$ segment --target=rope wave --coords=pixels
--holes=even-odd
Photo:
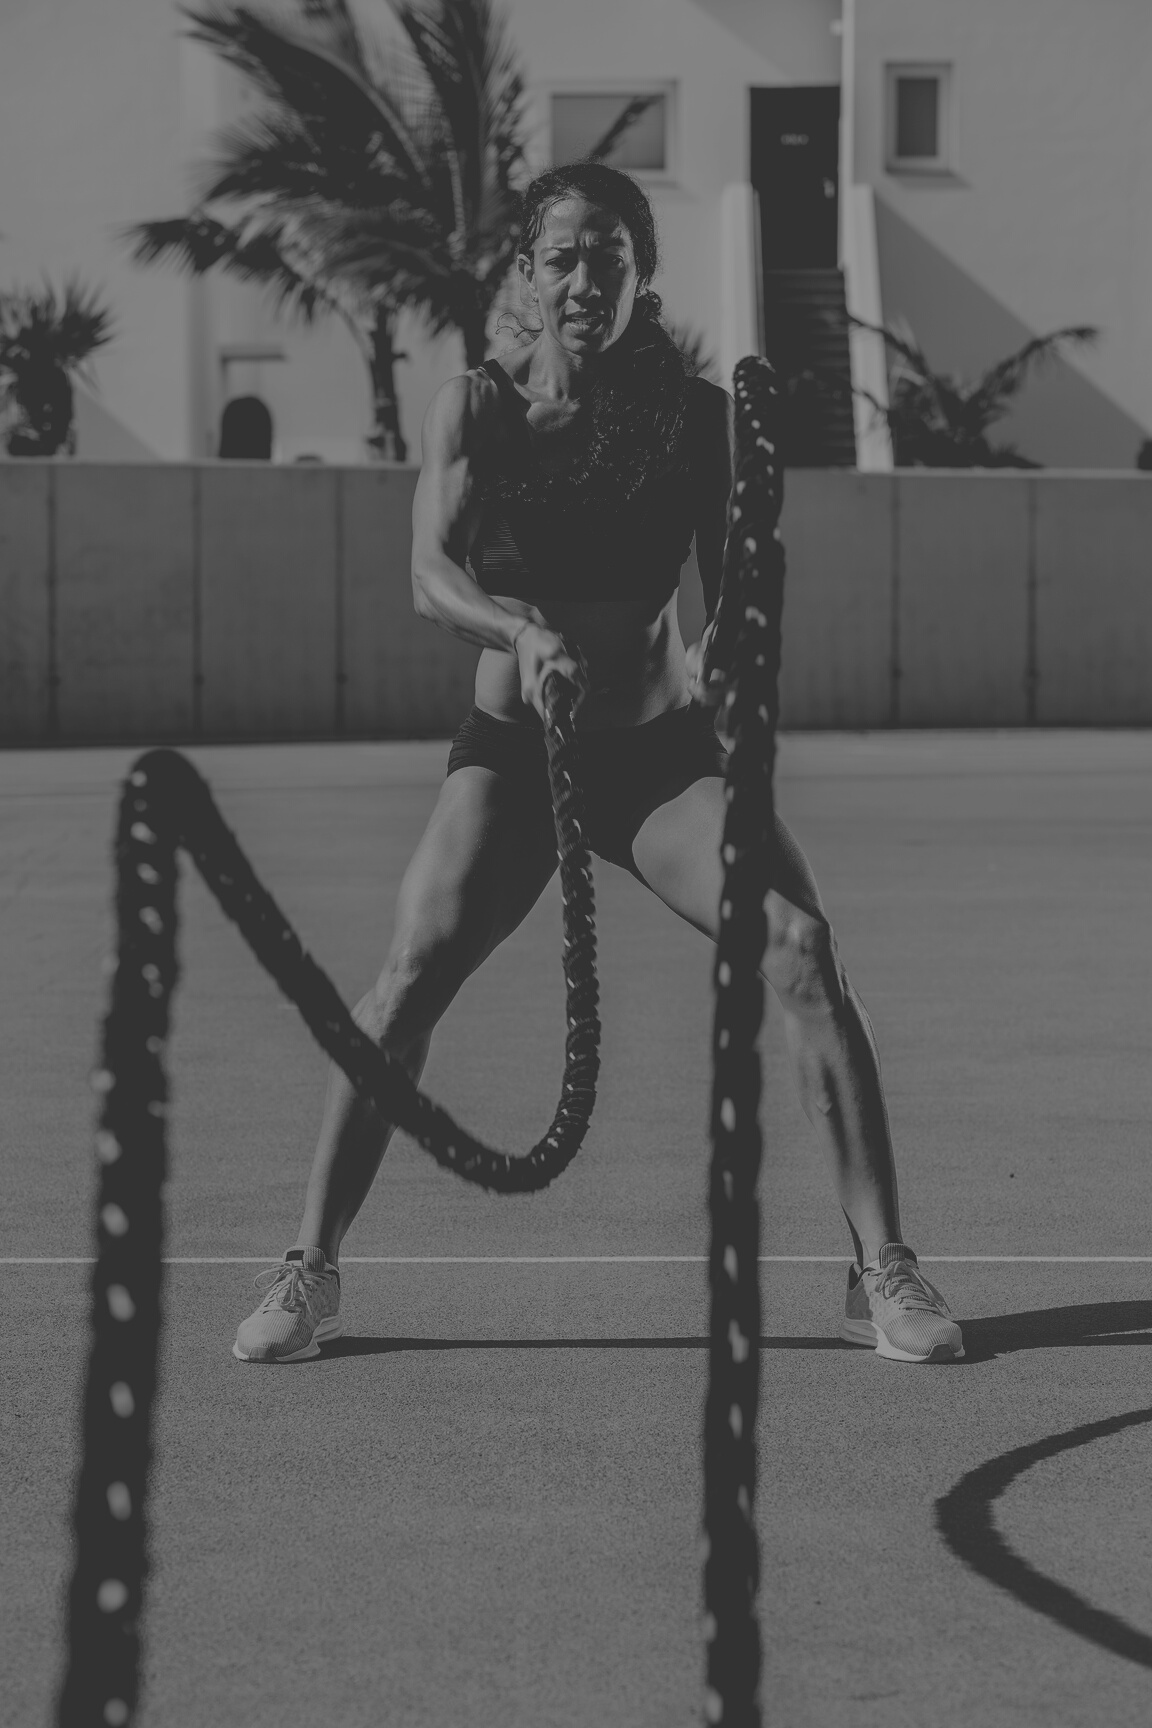
[[[139,1621],[148,1569],[146,1503],[161,1316],[163,1218],[168,1090],[164,1061],[178,971],[177,855],[183,849],[262,964],[301,1013],[317,1042],[387,1119],[406,1129],[440,1165],[469,1182],[500,1194],[537,1192],[559,1177],[583,1143],[595,1101],[600,1039],[593,884],[583,822],[577,742],[569,694],[554,677],[546,688],[546,737],[561,876],[568,1027],[562,1094],[549,1129],[525,1156],[488,1148],[415,1087],[408,1074],[357,1026],[331,981],[310,955],[255,873],[194,766],[175,750],[151,750],[136,761],[122,791],[115,844],[117,949],[95,1088],[102,1099],[98,1130],[97,1259],[92,1278],[90,1351],[83,1409],[83,1458],[74,1501],[75,1560],[68,1607],[69,1659],[58,1703],[60,1728],[117,1728],[132,1721],[139,1695]]]

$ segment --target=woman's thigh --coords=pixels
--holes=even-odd
[[[447,776],[426,829],[407,868],[399,892],[394,934],[386,973],[429,974],[428,983],[441,1011],[467,976],[528,914],[557,866],[555,835],[550,812],[525,804],[513,781],[487,768],[470,764]]]
[[[633,843],[633,857],[644,879],[654,892],[683,918],[714,939],[718,936],[720,899],[723,877],[720,850],[725,811],[724,782],[717,776],[696,780],[682,793],[653,812],[644,822]],[[767,903],[770,924],[778,930],[795,910],[823,924],[827,922],[815,877],[801,847],[777,814],[773,887]]]

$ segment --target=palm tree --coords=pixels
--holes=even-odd
[[[1011,444],[991,441],[988,430],[1008,412],[1032,372],[1069,348],[1092,343],[1100,333],[1094,326],[1070,326],[1034,338],[973,380],[933,369],[910,329],[875,326],[851,318],[853,326],[881,335],[896,361],[891,377],[890,400],[886,408],[867,392],[861,392],[890,426],[896,465],[961,468],[976,467],[1036,467]]]
[[[402,49],[365,38],[347,0],[292,0],[293,17],[272,16],[255,5],[229,3],[186,11],[192,35],[242,72],[266,100],[259,114],[226,130],[197,207],[187,216],[143,223],[128,231],[138,262],[173,261],[199,275],[216,268],[267,287],[277,308],[310,323],[328,313],[344,320],[362,354],[370,376],[374,409],[373,447],[386,459],[405,459],[394,381],[396,320],[403,308],[415,310],[434,334],[452,327],[462,332],[469,366],[484,355],[487,318],[516,252],[516,184],[523,172],[525,126],[523,82],[503,25],[489,0],[388,0],[404,36]]]
[[[4,444],[10,456],[46,457],[75,450],[73,379],[93,383],[85,364],[94,352],[113,338],[112,314],[95,289],[85,287],[77,276],[67,278],[59,292],[47,280],[40,290],[18,288],[0,294],[0,404],[8,420]]]

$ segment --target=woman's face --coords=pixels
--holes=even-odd
[[[621,336],[629,321],[639,282],[632,238],[617,214],[573,193],[552,204],[530,254],[521,253],[518,263],[521,278],[539,310],[545,336],[576,358],[600,354]]]

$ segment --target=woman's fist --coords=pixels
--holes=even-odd
[[[522,699],[539,713],[542,720],[546,719],[544,703],[544,684],[552,672],[573,687],[575,707],[588,692],[588,673],[582,657],[569,651],[561,637],[547,628],[529,621],[519,628],[513,644],[519,667]]]

